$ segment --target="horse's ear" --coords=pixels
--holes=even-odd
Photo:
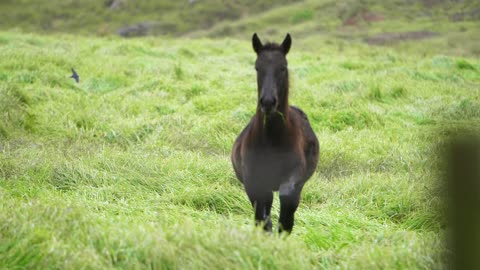
[[[291,45],[292,42],[291,37],[289,33],[288,32],[284,40],[281,45],[282,48],[285,55],[289,52]]]
[[[263,46],[261,42],[256,33],[254,33],[252,37],[252,45],[254,50],[258,55]]]

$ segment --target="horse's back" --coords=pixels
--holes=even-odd
[[[306,162],[305,181],[312,176],[315,170],[318,163],[319,157],[319,143],[317,138],[309,122],[307,115],[299,108],[294,106],[290,106],[292,112],[300,123],[301,128],[303,137],[304,145],[304,153]]]

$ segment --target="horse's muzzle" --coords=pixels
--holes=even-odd
[[[263,97],[261,98],[260,99],[260,106],[263,113],[269,114],[276,111],[277,105],[277,99],[274,97]]]

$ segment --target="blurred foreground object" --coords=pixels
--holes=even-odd
[[[449,219],[450,229],[449,242],[450,248],[453,252],[453,256],[450,264],[450,268],[459,270],[468,269],[480,269],[480,137],[471,133],[461,133],[452,137],[448,150],[448,169]]]

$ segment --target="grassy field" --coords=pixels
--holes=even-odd
[[[444,240],[446,222],[441,213],[444,206],[439,180],[442,175],[441,157],[442,145],[449,134],[464,127],[480,132],[480,49],[474,34],[480,30],[478,21],[450,22],[442,15],[438,21],[420,19],[414,28],[404,16],[375,23],[340,27],[341,21],[332,19],[332,33],[315,32],[312,21],[320,15],[304,13],[291,20],[293,45],[288,57],[291,77],[291,103],[300,107],[307,113],[321,144],[321,159],[315,174],[305,186],[293,233],[288,237],[269,235],[254,229],[253,212],[241,184],[235,179],[229,156],[233,141],[256,110],[256,85],[253,64],[255,57],[250,43],[252,19],[240,19],[228,26],[236,38],[206,38],[221,35],[223,25],[188,33],[189,38],[150,37],[128,40],[112,36],[101,38],[60,34],[40,35],[14,30],[2,30],[0,37],[0,269],[145,269],[442,269],[449,253]],[[386,46],[368,45],[363,39],[390,29],[399,31],[430,30],[439,34],[423,40],[400,40]],[[297,14],[300,3],[259,14],[257,19],[266,25],[277,20],[277,14]],[[260,38],[280,41],[285,34],[263,27]],[[72,66],[81,77],[78,85],[70,78]],[[278,198],[274,198],[273,221],[278,218]]]

